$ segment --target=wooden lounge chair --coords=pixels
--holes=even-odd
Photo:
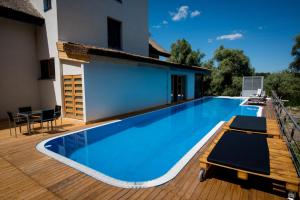
[[[252,133],[265,134],[269,136],[270,137],[277,138],[281,138],[280,133],[280,129],[278,124],[276,120],[266,119],[266,130],[264,131],[255,130],[256,126],[255,128],[257,122],[252,120],[251,118],[255,118],[256,117],[234,116],[223,126],[223,129],[229,130],[237,130],[242,131],[248,133]],[[236,119],[241,117],[244,118],[249,118],[249,122],[248,126],[253,127],[253,129],[249,129],[237,128],[231,126]]]
[[[247,134],[237,131],[225,130],[223,129],[213,140],[212,144],[209,146],[200,158],[200,170],[199,177],[200,181],[204,181],[206,172],[210,166],[216,166],[233,170],[237,172],[237,178],[244,180],[248,180],[249,175],[261,176],[269,179],[283,182],[287,191],[289,192],[289,199],[294,199],[299,190],[299,185],[300,181],[287,147],[285,143],[282,139],[269,138],[258,134]],[[243,135],[247,137],[241,137],[245,139],[238,141],[234,141],[234,137],[226,137],[223,135],[230,134],[229,132],[239,132],[237,134]],[[252,146],[248,143],[252,142]],[[265,141],[267,145],[263,145]],[[266,153],[265,147],[268,149]]]
[[[267,96],[263,96],[259,97],[252,97],[248,99],[247,104],[250,105],[266,105],[267,100]]]

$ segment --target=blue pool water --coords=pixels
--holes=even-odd
[[[165,174],[197,143],[214,127],[221,121],[226,121],[235,115],[245,115],[256,116],[259,107],[247,106],[240,106],[242,99],[216,98],[207,98],[152,112],[125,119],[121,121],[98,127],[48,140],[44,145],[46,149],[90,168],[115,179],[130,182],[143,182],[159,178]]]

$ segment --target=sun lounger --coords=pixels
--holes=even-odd
[[[220,139],[214,149],[210,153],[207,159],[207,161],[218,164],[227,166],[258,173],[266,174],[270,174],[269,153],[268,148],[267,141],[265,136],[260,134],[246,134],[238,131],[234,131],[228,130],[224,134]]]
[[[260,89],[257,89],[257,93],[250,96],[253,97],[261,97],[262,95],[262,89],[258,88]]]
[[[282,139],[269,138],[258,134],[246,134],[243,132],[228,130],[222,130],[213,140],[210,146],[205,151],[200,158],[200,168],[199,177],[200,181],[204,181],[206,173],[210,166],[216,166],[236,171],[238,179],[247,180],[249,175],[253,175],[263,177],[282,182],[289,193],[289,197],[295,198],[297,192],[298,194],[300,180],[299,179],[291,157],[286,145]]]
[[[269,136],[269,137],[280,138],[280,129],[276,120],[271,120],[264,117],[243,116],[237,116],[231,117],[230,121],[225,124],[223,128],[229,130],[237,130],[245,132],[263,134]]]
[[[248,99],[247,104],[250,105],[265,105],[267,101],[267,96],[262,96],[264,97],[252,97]]]

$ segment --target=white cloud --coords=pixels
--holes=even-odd
[[[235,40],[240,39],[244,36],[240,33],[233,33],[235,34],[222,35],[217,37],[216,40]]]
[[[192,11],[190,14],[190,17],[193,18],[200,15],[202,13],[198,10],[194,10],[196,11]]]
[[[168,23],[168,21],[164,20],[160,23],[152,26],[152,28],[157,29],[164,28],[162,27],[167,27]]]
[[[179,21],[187,18],[189,13],[189,7],[185,5],[181,6],[179,9],[178,8],[176,13],[172,12],[170,12],[171,17],[172,15],[172,20],[175,21]]]
[[[159,25],[154,25],[153,24],[152,28],[158,29],[162,27]]]
[[[267,27],[263,26],[259,26],[258,29],[261,30],[265,29]]]
[[[239,30],[234,30],[231,32],[236,33],[245,33],[247,31]]]
[[[208,41],[208,43],[212,43],[213,41],[213,39],[209,38]]]

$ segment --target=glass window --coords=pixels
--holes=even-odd
[[[107,22],[108,40],[108,46],[109,48],[118,49],[122,49],[121,40],[121,29],[122,23],[119,21],[115,20],[111,18],[107,18]]]
[[[186,76],[184,75],[172,75],[171,78],[171,102],[176,102],[181,101],[186,99]]]
[[[52,8],[51,1],[52,0],[44,0],[44,10],[45,12],[51,9]]]
[[[40,61],[41,73],[41,79],[55,79],[55,69],[54,58],[50,58],[52,59],[42,60]]]

